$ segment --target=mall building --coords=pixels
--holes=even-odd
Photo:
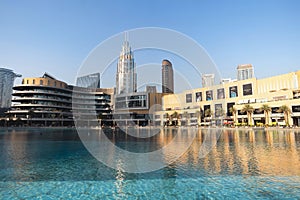
[[[295,72],[261,79],[251,78],[243,80],[237,80],[224,83],[217,85],[202,88],[187,90],[178,94],[169,94],[162,97],[162,111],[155,112],[155,125],[222,125],[225,123],[233,123],[233,121],[243,122],[247,123],[247,114],[242,112],[243,107],[248,104],[253,107],[253,111],[250,124],[265,123],[265,117],[264,112],[260,109],[263,104],[267,104],[271,108],[270,119],[273,124],[285,125],[284,113],[279,112],[279,108],[285,104],[291,111],[288,120],[290,125],[300,126],[300,70]],[[238,111],[235,117],[230,111],[233,106]]]

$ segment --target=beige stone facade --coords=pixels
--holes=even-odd
[[[270,114],[270,124],[285,125],[284,114],[278,111],[279,107],[286,105],[291,111],[288,117],[288,125],[300,125],[300,70],[298,71],[262,79],[253,78],[244,80],[230,82],[210,87],[188,90],[178,94],[172,94],[164,96],[162,100],[163,111],[156,112],[155,119],[157,125],[163,125],[166,123],[174,123],[174,118],[178,121],[178,125],[184,124],[187,125],[198,125],[210,123],[210,124],[223,125],[224,121],[229,122],[235,121],[240,123],[247,122],[247,114],[241,112],[245,105],[249,105],[253,107],[254,111],[251,117],[251,122],[248,123],[254,125],[265,122],[265,115],[260,109],[263,104],[267,104],[272,110]],[[230,107],[234,107],[238,112],[236,118],[236,120],[230,111]],[[212,116],[206,115],[209,108],[211,111]],[[173,114],[173,118],[169,116]]]

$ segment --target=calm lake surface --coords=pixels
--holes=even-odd
[[[146,173],[125,173],[121,170],[109,168],[92,156],[82,143],[75,129],[38,129],[30,128],[24,129],[19,128],[15,129],[0,129],[0,199],[226,199],[251,199],[255,198],[268,199],[300,199],[300,132],[284,130],[270,131],[256,130],[223,130],[217,135],[204,129],[187,128],[177,129],[161,129],[159,133],[151,137],[139,138],[128,136],[121,132],[107,131],[106,135],[112,142],[120,148],[134,152],[150,152],[161,148],[170,143],[175,136],[178,144],[184,144],[191,135],[195,136],[192,143],[186,152],[176,161],[161,169]],[[210,138],[211,144],[215,144],[204,157],[198,152],[205,138]],[[100,130],[90,130],[91,138]],[[185,146],[177,145],[179,150]]]

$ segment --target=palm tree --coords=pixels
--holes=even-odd
[[[206,117],[210,117],[214,114],[213,113],[211,109],[207,109],[206,111],[205,109],[205,115]]]
[[[223,108],[218,107],[216,111],[216,116],[221,117],[223,117],[225,114],[225,112]]]
[[[253,107],[248,104],[247,104],[242,108],[241,112],[244,113],[246,112],[247,114],[248,121],[248,125],[250,125],[251,127],[252,123],[252,114],[254,110]]]
[[[264,111],[265,119],[265,125],[268,125],[269,123],[269,115],[272,109],[271,108],[268,104],[263,104],[260,108],[261,111]]]
[[[210,109],[206,109],[204,113],[205,117],[210,117],[211,118],[213,114],[212,110]],[[205,119],[205,121],[206,121],[206,120]]]
[[[197,120],[197,121],[198,126],[200,122],[201,124],[201,112],[202,111],[198,110],[195,112]]]
[[[173,119],[176,119],[175,122],[174,126],[175,125],[179,124],[178,123],[178,120],[179,116],[178,112],[174,111],[175,112],[171,114],[171,118],[173,122]]]
[[[169,125],[170,117],[171,116],[167,113],[165,113],[165,118],[167,119],[166,124],[167,125]]]
[[[234,123],[237,123],[237,109],[234,107],[230,107],[229,111],[232,115],[233,114],[234,119]]]
[[[188,125],[189,115],[190,114],[186,111],[184,112],[183,112],[182,116],[185,120],[185,125]]]
[[[289,126],[289,116],[291,113],[291,109],[286,105],[282,105],[278,110],[278,112],[283,112],[284,113],[284,117],[286,125]]]

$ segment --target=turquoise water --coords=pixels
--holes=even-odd
[[[208,133],[204,130],[197,130],[196,138],[187,152],[175,162],[157,171],[137,174],[133,173],[127,173],[107,167],[89,154],[81,142],[75,130],[69,129],[18,129],[14,130],[0,130],[0,199],[227,199],[251,199],[255,198],[268,199],[300,199],[300,132],[294,131],[243,131],[229,130],[223,131],[215,147],[203,158],[199,158],[199,149],[204,138]],[[106,133],[120,147],[137,152],[148,150],[152,151],[171,141],[174,136],[178,133],[177,129],[166,129],[157,135],[148,139],[138,139],[124,136],[124,134],[110,132]],[[178,137],[183,141],[190,136],[188,132]]]

